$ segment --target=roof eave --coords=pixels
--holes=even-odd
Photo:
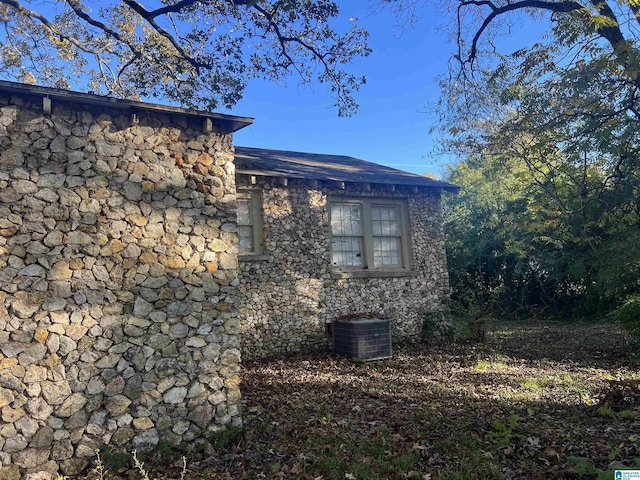
[[[312,181],[325,181],[344,182],[354,184],[368,184],[391,185],[398,187],[419,187],[433,189],[439,189],[453,193],[458,193],[460,187],[444,182],[440,182],[436,184],[432,184],[405,182],[397,182],[387,179],[382,179],[373,181],[369,180],[356,180],[352,178],[335,177],[330,175],[322,176],[297,175],[297,174],[272,171],[236,168],[236,174],[240,175],[296,179]]]
[[[0,80],[0,92],[4,91],[15,94],[30,95],[36,95],[65,101],[82,103],[126,110],[138,110],[180,115],[211,120],[217,131],[223,134],[232,133],[252,124],[255,120],[250,117],[243,117],[172,106],[104,96],[49,87],[38,86]]]

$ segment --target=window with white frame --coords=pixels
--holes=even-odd
[[[239,254],[258,254],[262,253],[262,226],[261,203],[260,191],[241,191],[236,194],[237,202],[237,217],[239,241]]]
[[[332,238],[331,258],[333,266],[341,268],[366,269],[408,268],[408,242],[406,204],[403,200],[367,198],[341,198],[330,201],[330,222]]]

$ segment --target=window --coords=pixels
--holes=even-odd
[[[401,245],[401,240],[400,217],[399,206],[371,206],[372,226],[374,266],[402,266],[401,257],[402,252]]]
[[[408,236],[406,232],[406,204],[403,200],[383,199],[366,199],[347,198],[343,199],[334,199],[330,204],[330,220],[332,239],[331,257],[333,267],[363,269],[408,268]]]
[[[362,220],[362,205],[342,203],[333,203],[331,209],[332,249],[333,265],[339,266],[362,267],[364,264],[363,250],[364,244]]]
[[[259,191],[242,191],[237,193],[237,217],[239,240],[239,253],[244,254],[258,254],[262,253],[262,232],[261,197]]]

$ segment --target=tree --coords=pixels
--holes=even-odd
[[[617,191],[600,192],[599,188],[607,174],[601,168],[584,165],[574,168],[569,165],[550,165],[551,152],[545,152],[544,161],[524,163],[520,158],[503,155],[472,156],[449,167],[447,180],[461,186],[461,194],[444,198],[445,228],[452,297],[460,306],[503,315],[542,314],[564,317],[600,313],[613,307],[640,287],[640,262],[637,206],[632,198]],[[546,174],[553,169],[555,173],[553,177]]]
[[[303,84],[315,79],[328,85],[340,115],[352,115],[358,109],[353,94],[366,80],[344,70],[344,66],[357,56],[368,56],[367,32],[358,27],[354,19],[340,32],[329,24],[338,17],[339,9],[335,1],[326,0],[178,0],[147,7],[135,0],[83,3],[79,0],[28,2],[20,0],[0,0],[0,21],[3,27],[0,37],[0,68],[10,79],[65,88],[81,83],[97,93],[130,98],[161,97],[185,106],[212,110],[224,106],[229,108],[239,101],[249,80],[258,77],[280,82],[294,73]]]
[[[526,183],[520,184],[521,202],[503,201],[498,214],[500,222],[479,234],[487,238],[466,243],[486,266],[473,270],[488,275],[482,280],[490,292],[507,289],[511,298],[525,298],[537,305],[544,297],[556,312],[569,313],[569,304],[614,306],[628,295],[640,291],[638,242],[640,229],[640,106],[638,102],[640,83],[640,4],[634,0],[617,2],[594,0],[453,0],[448,4],[454,18],[449,30],[457,51],[451,60],[449,72],[441,77],[442,97],[438,109],[440,122],[434,130],[442,135],[443,150],[458,155],[462,163],[454,168],[450,182],[461,182],[476,193],[486,190],[498,196],[503,182],[513,182],[513,172],[518,171]],[[503,38],[521,25],[540,25],[547,21],[548,30],[535,44],[514,50]],[[469,226],[488,225],[476,199],[466,196]],[[402,14],[412,15],[413,0],[388,0]],[[479,183],[492,182],[481,189],[466,172],[472,169]],[[514,249],[520,261],[510,263],[508,256]],[[487,175],[488,166],[502,174],[495,176]],[[491,251],[480,251],[482,245],[491,245]],[[519,225],[518,229],[507,229],[508,225]],[[456,273],[451,274],[455,289]]]
[[[629,165],[629,160],[637,155],[635,136],[640,118],[639,92],[640,84],[640,3],[635,0],[451,0],[446,7],[453,18],[448,30],[458,52],[451,59],[449,72],[441,77],[442,97],[439,107],[440,121],[436,129],[443,134],[446,148],[463,155],[480,153],[485,147],[494,145],[494,133],[509,130],[517,136],[523,131],[531,134],[530,143],[544,142],[549,131],[571,154],[587,151],[595,159],[599,141],[614,142],[605,149],[612,162]],[[521,26],[539,25],[549,21],[548,32],[534,45],[514,50],[502,39]],[[383,0],[409,23],[416,15],[417,0]]]
[[[451,130],[448,145],[458,150],[519,160],[527,168],[533,189],[531,207],[539,212],[530,228],[540,228],[545,222],[554,228],[541,230],[549,241],[547,248],[534,241],[539,249],[537,262],[551,278],[557,278],[555,295],[581,297],[583,306],[612,308],[627,296],[640,290],[638,243],[640,182],[640,113],[638,94],[640,83],[640,51],[638,47],[638,4],[622,2],[509,2],[500,4],[462,1],[458,7],[459,16],[464,8],[489,6],[489,14],[475,17],[478,26],[466,42],[460,40],[458,80],[465,90],[464,98],[447,95],[446,102],[458,120],[455,124],[444,122]],[[481,35],[487,32],[487,40],[494,38],[488,30],[493,22],[512,11],[521,11],[526,8],[535,13],[550,12],[552,25],[546,41],[512,53],[499,55],[481,51]],[[479,115],[469,115],[468,107],[475,102],[484,103]],[[483,90],[478,94],[469,88],[471,84]],[[466,111],[468,121],[460,120]]]

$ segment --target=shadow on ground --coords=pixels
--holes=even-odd
[[[605,407],[599,403],[612,379],[640,379],[639,369],[628,361],[630,353],[624,333],[614,325],[600,324],[498,324],[484,345],[445,345],[429,348],[418,346],[402,349],[390,360],[359,365],[326,353],[245,363],[243,382],[245,430],[237,445],[207,464],[218,478],[399,479],[492,478],[500,479],[595,478],[599,472],[606,471],[612,461],[631,463],[640,453],[640,423],[635,405]]]

